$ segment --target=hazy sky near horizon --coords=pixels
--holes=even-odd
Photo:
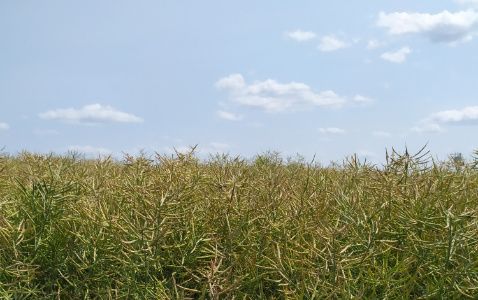
[[[468,156],[478,149],[478,0],[401,1],[223,1],[4,1],[0,2],[0,150],[14,154],[21,151],[65,153],[70,150],[96,155],[111,153],[121,158],[123,152],[135,155],[142,149],[148,153],[172,153],[174,148],[183,151],[197,144],[199,157],[224,152],[249,158],[269,150],[280,151],[284,157],[300,154],[324,163],[342,160],[345,156],[354,154],[373,162],[383,161],[386,149],[417,151],[426,144],[432,155],[442,159],[456,151]]]

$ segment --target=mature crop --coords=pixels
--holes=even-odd
[[[65,156],[24,153],[14,156],[0,154],[0,299],[43,298],[158,299],[478,299],[478,174],[476,164],[452,159],[439,163],[423,150],[414,155],[392,151],[384,166],[376,166],[361,162],[354,156],[345,159],[343,163],[325,167],[298,157],[284,159],[276,152],[267,152],[249,159],[221,154],[199,162],[192,149],[190,153],[177,153],[173,156],[135,157],[127,155],[120,162],[109,157],[87,159],[73,152]]]

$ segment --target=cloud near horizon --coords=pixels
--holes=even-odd
[[[338,134],[345,134],[346,132],[345,130],[338,128],[332,127],[328,127],[330,128],[318,128],[317,131],[321,133]]]
[[[247,84],[241,74],[233,74],[222,78],[215,83],[215,88],[229,91],[231,100],[241,105],[253,108],[269,113],[275,113],[300,110],[316,107],[341,107],[346,101],[344,98],[329,90],[318,93],[313,92],[309,86],[303,83],[292,82],[286,84],[280,83],[272,79],[269,79],[251,84]]]
[[[446,10],[437,14],[401,12],[388,13],[380,12],[377,22],[377,26],[388,28],[388,33],[392,35],[415,34],[427,38],[432,42],[441,43],[439,42],[452,44],[461,41],[469,41],[477,34],[478,28],[478,12],[470,9],[468,10],[451,13]]]
[[[83,154],[94,155],[101,155],[105,156],[112,155],[113,153],[114,152],[108,149],[99,147],[100,148],[96,148],[89,145],[82,146],[76,145],[72,145],[74,146],[68,146],[67,151],[83,153]]]
[[[420,121],[418,126],[412,128],[411,130],[414,132],[437,132],[442,130],[440,124],[461,125],[478,125],[478,106],[469,106],[459,110],[450,110],[440,111],[432,114],[428,117]]]
[[[90,105],[86,105],[80,110],[72,108],[51,110],[39,114],[39,117],[43,119],[48,119],[59,120],[63,122],[76,124],[91,125],[114,122],[133,123],[142,123],[143,119],[128,113],[119,111],[110,106],[102,106],[99,104],[94,104]]]

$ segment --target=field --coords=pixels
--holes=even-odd
[[[87,159],[77,153],[41,155],[24,152],[14,156],[0,153],[0,298],[9,299],[348,299],[478,299],[478,174],[476,163],[455,160],[437,161],[424,149],[415,154],[393,150],[386,154],[387,164],[378,166],[359,161],[356,156],[345,158],[344,162],[325,166],[299,157],[283,158],[279,153],[267,152],[248,159],[221,154],[200,162],[192,149],[190,153],[133,157],[126,154],[121,161],[108,157]]]

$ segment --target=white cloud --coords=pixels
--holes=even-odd
[[[389,138],[394,136],[390,133],[382,131],[377,131],[373,132],[373,134],[375,137],[385,138]]]
[[[0,122],[0,130],[7,130],[9,129],[9,125],[6,123]]]
[[[420,122],[420,124],[419,125],[412,128],[411,129],[412,132],[417,133],[434,133],[442,131],[441,127],[437,124],[436,123]]]
[[[299,42],[306,41],[313,39],[317,36],[316,35],[314,32],[308,31],[297,30],[293,32],[287,32],[286,35],[291,38]]]
[[[374,100],[370,98],[360,95],[356,95],[353,99],[355,103],[356,103],[360,105],[368,105],[374,102]]]
[[[218,81],[215,83],[216,88],[221,89],[231,88],[234,89],[242,89],[246,87],[244,79],[242,75],[240,74],[232,74],[227,77],[222,78]]]
[[[406,60],[406,56],[412,52],[412,51],[408,46],[404,46],[406,47],[403,47],[399,50],[395,52],[386,52],[381,55],[381,58],[395,63],[401,63],[405,61]]]
[[[328,127],[330,128],[318,128],[317,131],[321,133],[339,134],[345,134],[346,132],[345,130],[338,128],[332,127]]]
[[[369,157],[371,158],[377,156],[377,154],[371,151],[365,150],[361,150],[356,153],[357,155],[357,156],[366,158]]]
[[[217,115],[221,118],[228,120],[234,121],[238,121],[243,119],[243,116],[220,110],[217,113]]]
[[[478,106],[470,106],[460,110],[451,110],[441,111],[433,114],[427,119],[435,122],[446,123],[459,123],[466,124],[473,123],[478,125]]]
[[[334,51],[343,48],[349,47],[352,44],[347,43],[332,36],[324,36],[321,38],[321,42],[317,47],[317,49],[327,52],[330,51]]]
[[[229,145],[225,143],[211,142],[210,145],[216,150],[223,150],[229,148]]]
[[[446,11],[436,14],[418,13],[398,12],[387,14],[383,12],[380,13],[377,23],[378,26],[388,28],[388,33],[392,35],[411,34],[415,34],[423,36],[434,42],[454,43],[460,41],[464,41],[471,40],[477,32],[478,26],[478,12],[470,10],[453,13]]]
[[[229,91],[232,100],[242,105],[258,109],[269,113],[273,113],[299,110],[319,106],[340,106],[345,103],[345,99],[339,96],[332,91],[325,91],[318,93],[314,93],[308,85],[294,82],[283,84],[271,79],[247,85],[242,75],[238,74],[233,74],[217,81],[215,85],[217,89],[224,89]]]
[[[442,130],[440,124],[469,125],[478,125],[478,106],[470,106],[464,108],[460,110],[450,110],[440,111],[432,114],[428,117],[420,121],[418,126],[412,128],[411,131],[419,133],[420,132],[438,132]]]
[[[73,108],[50,110],[39,114],[39,117],[43,119],[55,119],[69,123],[89,125],[112,122],[143,122],[143,119],[130,114],[119,111],[109,106],[102,106],[99,104],[85,105],[82,109],[78,110]]]
[[[89,145],[82,146],[76,145],[72,146],[70,146],[66,149],[69,151],[72,151],[90,155],[105,155],[103,156],[111,155],[113,152],[111,150],[104,148],[96,148]]]

